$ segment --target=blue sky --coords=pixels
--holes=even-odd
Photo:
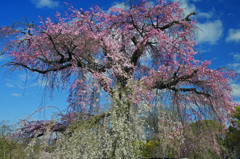
[[[240,12],[239,8],[240,6],[240,0],[181,0],[181,7],[186,9],[186,14],[190,12],[194,11],[199,15],[195,16],[198,20],[198,34],[197,39],[198,45],[196,48],[200,53],[199,55],[202,60],[212,60],[212,68],[226,67],[234,69],[236,72],[240,73]],[[6,120],[12,123],[29,115],[39,108],[45,106],[55,106],[62,110],[66,108],[67,104],[66,100],[68,90],[60,91],[54,91],[53,94],[54,100],[49,99],[49,95],[44,89],[45,82],[40,78],[36,80],[37,74],[26,73],[25,71],[11,72],[8,67],[0,68],[0,120]],[[57,10],[62,14],[66,8],[62,0],[25,0],[21,1],[17,0],[9,0],[7,1],[2,1],[0,7],[0,26],[10,25],[17,21],[24,21],[25,16],[30,21],[38,22],[40,16],[44,18],[49,17],[53,17]],[[122,1],[108,0],[66,0],[65,2],[70,3],[76,8],[82,8],[86,9],[96,4],[106,11],[110,6],[123,7]],[[56,109],[50,108],[37,114],[31,119],[48,119],[52,113],[56,112]],[[231,82],[231,84],[236,102],[240,102],[240,83],[236,80]],[[0,57],[0,65],[6,63],[8,59],[5,57]]]

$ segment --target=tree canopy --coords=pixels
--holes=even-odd
[[[104,136],[111,141],[111,152],[107,150],[109,145],[101,155],[116,157],[125,156],[136,153],[127,149],[132,146],[133,140],[126,138],[130,134],[135,137],[131,132],[139,132],[138,125],[130,123],[138,122],[139,116],[146,116],[148,111],[155,106],[159,106],[161,112],[159,116],[163,118],[162,122],[170,121],[171,115],[166,118],[164,112],[173,112],[178,123],[166,125],[166,128],[176,127],[176,131],[180,131],[186,127],[190,121],[201,120],[208,118],[214,119],[223,124],[228,120],[226,114],[232,114],[235,104],[231,96],[231,88],[228,84],[235,75],[233,71],[221,68],[217,69],[210,68],[211,61],[202,61],[197,58],[198,53],[195,49],[196,43],[195,34],[197,30],[196,21],[192,19],[196,13],[190,13],[184,16],[184,10],[180,8],[178,2],[170,2],[159,0],[154,3],[143,1],[137,4],[130,3],[128,8],[111,8],[106,12],[98,7],[90,8],[89,10],[77,9],[70,5],[66,15],[57,14],[54,20],[41,18],[39,25],[27,24],[25,28],[2,27],[0,32],[11,39],[6,40],[1,54],[11,57],[9,62],[4,65],[16,70],[21,70],[25,69],[40,74],[49,82],[48,87],[50,91],[61,87],[70,89],[68,98],[69,106],[67,114],[63,115],[64,123],[53,124],[49,131],[60,130],[58,126],[63,127],[79,119],[104,124],[105,118],[111,121],[104,126],[110,127],[109,133],[112,137]],[[34,136],[48,132],[42,126],[51,125],[51,121],[24,128]],[[115,147],[125,147],[120,150]],[[107,110],[101,111],[103,107]]]

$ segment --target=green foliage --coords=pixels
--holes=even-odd
[[[141,156],[147,158],[157,158],[166,156],[168,157],[173,158],[177,155],[176,154],[174,147],[170,147],[168,146],[167,150],[167,154],[164,154],[162,150],[162,144],[166,144],[167,143],[162,143],[156,138],[154,139],[153,139],[145,143],[142,142],[141,145],[141,152],[142,152]]]
[[[227,147],[230,148],[231,151],[235,151],[240,154],[240,130],[239,130],[236,128],[230,126],[230,127],[227,134],[226,139]]]
[[[25,158],[25,154],[24,151],[25,145],[22,143],[18,143],[16,139],[13,139],[9,137],[11,134],[12,130],[10,126],[5,124],[4,122],[1,122],[0,131],[0,158],[3,159],[15,159],[15,158],[19,159],[23,159]]]
[[[237,127],[235,128],[240,129],[240,106],[235,107],[236,109],[236,110],[233,115],[232,118],[233,116],[233,122],[232,122],[234,127]]]
[[[150,157],[154,156],[154,152],[155,154],[158,148],[159,148],[159,144],[161,144],[156,140],[150,140],[150,141],[144,144],[142,144],[142,156],[145,157]]]
[[[24,144],[20,144],[15,141],[8,140],[3,138],[0,138],[0,158],[3,159],[25,159],[26,157],[26,155],[24,151],[25,146]]]
[[[198,121],[191,124],[190,125],[190,126],[194,132],[195,133],[197,133],[200,129],[202,132],[206,132],[206,131],[210,132],[215,131],[219,131],[219,132],[223,131],[223,128],[221,124],[213,120],[205,120],[201,121]]]

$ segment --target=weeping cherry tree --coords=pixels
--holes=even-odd
[[[147,131],[144,127],[144,119],[148,117],[148,112],[154,109],[158,119],[158,130],[159,141],[163,143],[161,147],[162,155],[170,155],[167,151],[171,148],[173,156],[180,156],[184,154],[185,135],[183,131],[189,127],[189,122],[209,118],[223,124],[228,120],[226,115],[234,111],[235,104],[231,98],[230,79],[236,75],[231,70],[210,68],[211,61],[202,61],[197,58],[198,52],[195,48],[197,44],[195,35],[198,30],[194,19],[195,12],[184,15],[184,10],[179,7],[179,3],[160,0],[151,3],[144,0],[138,4],[128,3],[125,9],[119,8],[110,8],[107,12],[98,7],[90,8],[89,10],[77,9],[70,5],[65,16],[57,12],[54,21],[50,18],[45,19],[41,18],[39,24],[27,24],[25,28],[18,28],[6,26],[1,28],[0,32],[5,38],[1,55],[10,57],[9,63],[4,64],[13,70],[26,70],[38,74],[48,82],[47,86],[50,92],[57,88],[69,89],[69,95],[67,99],[69,105],[67,113],[61,116],[64,122],[26,122],[23,128],[25,133],[34,138],[61,131],[64,136],[58,140],[58,144],[52,157],[89,158],[93,157],[130,158],[141,156],[140,147],[145,138]],[[219,151],[216,142],[212,142],[215,151]],[[31,142],[29,147],[35,143]]]

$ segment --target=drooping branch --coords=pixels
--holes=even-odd
[[[54,132],[63,133],[68,129],[67,135],[68,134],[74,133],[72,131],[77,128],[78,125],[79,127],[79,121],[81,122],[85,122],[93,125],[97,124],[105,118],[107,118],[111,116],[111,114],[110,112],[106,112],[101,114],[95,115],[86,114],[83,116],[86,116],[86,119],[80,120],[76,120],[60,123],[50,123],[36,124],[38,125],[33,128],[35,129],[31,129],[31,123],[28,123],[30,124],[26,126],[21,128],[22,130],[26,132],[26,134],[29,134],[28,138],[40,137],[45,135],[48,129],[49,129],[50,132]],[[71,129],[68,128],[71,127]]]
[[[32,68],[26,65],[21,63],[10,62],[4,65],[15,66],[13,65],[18,66],[20,66],[29,70],[33,72],[37,72],[41,74],[45,74],[49,72],[59,71],[67,68],[72,66],[72,64],[70,63],[63,65],[57,68],[49,68],[45,70],[35,69],[37,68]]]
[[[180,24],[180,22],[185,21],[186,21],[190,22],[191,20],[189,17],[192,15],[197,15],[195,14],[197,13],[193,12],[189,14],[184,18],[178,21],[174,21],[170,23],[167,24],[167,25],[160,27],[156,28],[161,30],[162,30],[162,31],[167,29],[168,28],[169,28],[176,24]]]
[[[210,97],[210,94],[205,92],[199,91],[195,88],[178,88],[174,87],[180,82],[183,82],[188,80],[192,78],[197,74],[197,70],[194,70],[192,74],[188,75],[184,75],[180,77],[177,77],[177,72],[178,72],[180,68],[178,68],[178,69],[174,74],[172,80],[169,80],[169,82],[157,81],[153,87],[153,88],[162,89],[167,89],[172,90],[176,92],[192,92],[198,95],[203,95],[207,97]]]
[[[194,92],[196,94],[200,95],[204,95],[205,97],[209,97],[212,96],[208,93],[203,92],[199,91],[195,88],[179,88],[171,87],[170,89],[176,92]]]
[[[16,44],[18,44],[24,41],[26,39],[22,39],[18,41],[16,41],[12,43],[7,46],[1,51],[0,56],[4,55],[4,54],[8,49]]]
[[[57,48],[55,43],[51,35],[45,32],[40,32],[45,34],[49,37],[49,41],[50,40],[52,44],[54,49],[61,58],[60,62],[61,61],[65,60],[64,59],[64,55],[60,53],[60,52]]]
[[[148,45],[152,46],[153,45],[149,42],[146,42],[145,47],[142,42],[140,45],[138,44],[139,42],[137,40],[135,36],[134,35],[131,39],[135,46],[138,46],[139,45],[140,47],[136,49],[132,55],[131,60],[131,61],[136,67],[136,64],[138,60],[141,56],[142,55],[146,45]],[[173,26],[174,25],[179,24],[184,21],[186,21],[190,22],[192,20],[189,17],[192,15],[197,15],[195,14],[197,13],[193,12],[189,14],[184,18],[178,21],[174,21],[170,23],[169,23],[166,25],[161,27],[156,26],[152,23],[152,25],[153,25],[155,29],[159,29],[163,31],[164,30]],[[135,23],[132,16],[131,17],[132,22],[131,20],[133,26],[141,36],[142,37],[144,37],[143,30],[143,28],[141,32],[139,28]]]
[[[185,75],[178,77],[176,77],[175,73],[173,77],[171,80],[170,80],[166,82],[162,81],[156,81],[154,85],[153,84],[153,88],[162,89],[167,89],[165,88],[169,89],[173,86],[176,86],[180,81],[184,81],[190,79],[196,75],[197,71],[196,69],[194,72],[193,70],[193,73],[189,75]]]

